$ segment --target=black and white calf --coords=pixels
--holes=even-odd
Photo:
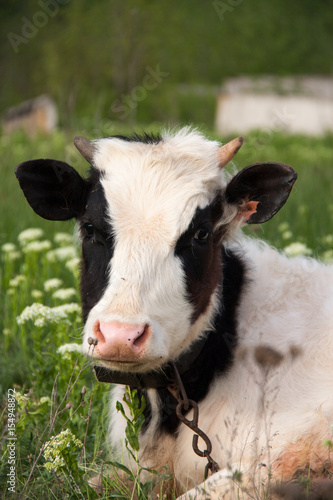
[[[260,163],[247,167],[228,181],[222,167],[229,162],[242,144],[240,137],[223,146],[186,127],[175,134],[165,133],[160,137],[108,137],[91,142],[81,138],[75,138],[75,145],[91,165],[90,177],[84,180],[71,166],[57,160],[43,159],[24,162],[16,168],[16,175],[28,201],[37,214],[49,220],[77,219],[82,241],[82,298],[84,323],[83,349],[123,383],[138,381],[146,398],[145,422],[141,437],[140,461],[142,465],[162,470],[165,464],[170,467],[180,494],[202,481],[206,461],[192,452],[192,431],[180,423],[175,413],[176,401],[167,388],[167,377],[172,360],[178,366],[188,397],[199,404],[199,425],[213,443],[212,455],[222,470],[208,480],[211,491],[216,485],[221,496],[230,489],[232,472],[237,469],[243,472],[242,485],[248,487],[258,473],[262,479],[268,470],[276,477],[288,480],[307,467],[318,473],[332,466],[323,440],[330,437],[330,426],[333,421],[333,269],[306,258],[288,259],[262,242],[243,237],[239,229],[243,223],[261,223],[271,218],[285,202],[296,179],[293,169],[280,163]],[[113,411],[110,438],[120,449],[125,425],[124,419]],[[125,386],[120,385],[114,390],[113,401],[121,400]]]

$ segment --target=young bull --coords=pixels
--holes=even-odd
[[[27,200],[38,215],[51,220],[77,219],[82,241],[82,269],[81,284],[84,326],[83,350],[104,368],[96,368],[100,380],[121,384],[113,391],[111,442],[120,450],[125,424],[123,417],[115,412],[115,401],[122,400],[125,384],[140,388],[146,399],[145,420],[141,433],[140,465],[161,470],[167,465],[174,476],[177,492],[183,492],[202,482],[207,460],[194,454],[192,447],[193,432],[177,417],[176,406],[180,400],[180,412],[190,421],[198,410],[198,426],[210,439],[212,447],[208,462],[214,472],[217,461],[220,471],[210,477],[205,486],[212,496],[232,497],[237,489],[257,488],[267,475],[289,481],[300,471],[308,468],[317,473],[332,467],[324,440],[330,437],[329,427],[333,420],[333,269],[304,258],[288,259],[263,243],[243,237],[238,229],[245,223],[264,223],[285,204],[297,176],[291,167],[277,163],[260,163],[247,167],[228,181],[223,169],[242,145],[241,137],[221,147],[188,128],[173,134],[165,133],[160,137],[110,137],[91,142],[82,138],[75,138],[75,145],[91,166],[89,178],[83,179],[72,167],[61,161],[46,159],[27,161],[17,167],[16,174]],[[232,474],[237,470],[243,472],[240,484]],[[200,497],[204,489],[198,487],[194,494]],[[200,438],[198,445],[202,451],[205,447]],[[178,373],[184,386],[181,392]]]

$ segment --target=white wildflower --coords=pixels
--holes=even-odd
[[[70,271],[76,276],[78,274],[79,268],[80,259],[78,257],[74,257],[76,258],[71,259],[67,262],[66,263],[66,268]]]
[[[26,244],[23,249],[24,253],[36,253],[50,250],[52,246],[50,241],[49,240],[45,240],[43,241],[33,241],[29,243]]]
[[[60,233],[56,233],[54,237],[54,242],[59,245],[65,245],[67,246],[72,244],[73,242],[73,237],[71,234],[63,232],[58,232]]]
[[[28,243],[33,241],[38,240],[44,236],[44,231],[40,228],[30,228],[25,230],[18,235],[18,240],[21,246],[24,246]]]
[[[59,288],[62,286],[63,282],[61,279],[56,278],[52,278],[47,280],[44,282],[44,290],[47,292],[58,289]]]
[[[46,396],[42,397],[40,399],[40,404],[46,404],[51,405],[51,402],[50,397]]]
[[[14,261],[19,259],[20,257],[21,259],[21,253],[19,251],[15,251],[15,252],[5,254],[5,256],[6,260],[10,262],[10,261]]]
[[[35,289],[34,288],[31,292],[31,296],[36,300],[41,299],[43,296],[43,292],[39,290]]]
[[[300,242],[294,242],[284,248],[284,250],[285,254],[289,257],[302,256],[307,256],[311,255],[312,251],[311,249],[310,249],[304,244]]]
[[[29,396],[22,393],[18,391],[15,391],[15,398],[20,408],[24,408],[27,404],[29,400]]]
[[[17,324],[23,324],[29,321],[33,321],[35,326],[39,327],[43,327],[50,323],[54,323],[65,322],[68,324],[70,324],[67,318],[66,312],[58,307],[56,308],[52,308],[39,303],[34,303],[30,306],[27,306],[17,318]]]
[[[11,253],[16,251],[17,249],[16,245],[12,243],[4,243],[1,248],[3,253]]]
[[[282,239],[286,240],[290,240],[292,237],[292,232],[288,230],[288,231],[283,232],[282,235]]]
[[[326,263],[332,263],[333,259],[333,250],[331,249],[324,251],[321,255],[321,259]]]
[[[55,291],[52,295],[53,298],[55,299],[64,300],[68,300],[76,297],[76,290],[73,288],[65,288],[67,289],[62,288]]]
[[[64,304],[60,306],[54,307],[53,310],[55,310],[65,314],[80,313],[81,313],[81,307],[76,303],[67,303],[69,304]]]
[[[82,353],[82,345],[80,345],[76,343],[68,343],[70,344],[65,344],[61,346],[57,349],[57,352],[63,355],[64,354],[70,352],[77,352]]]
[[[46,255],[46,257],[49,262],[53,262],[53,263],[61,261],[66,261],[74,258],[77,257],[77,251],[75,247],[73,246],[66,246],[49,251]]]
[[[333,246],[333,235],[331,234],[330,234],[323,236],[321,239],[322,243],[325,245],[329,246]]]
[[[14,278],[9,281],[9,286],[13,288],[19,287],[20,285],[26,281],[26,277],[23,275],[16,275]]]
[[[277,230],[278,228],[278,231],[282,233],[289,230],[290,229],[289,224],[286,220],[285,222],[283,222],[279,224]]]

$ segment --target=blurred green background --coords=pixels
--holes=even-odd
[[[1,35],[0,58],[1,91],[0,98],[0,111],[31,97],[47,93],[55,99],[60,111],[60,125],[68,129],[81,126],[94,120],[95,124],[106,118],[132,124],[157,121],[166,123],[195,122],[212,128],[214,119],[216,90],[227,77],[241,75],[287,75],[310,74],[333,75],[333,0],[109,0],[8,0],[0,4]],[[142,86],[146,74],[154,71],[159,74],[155,88],[148,90],[146,95],[136,87]],[[136,95],[135,106],[130,98]]]

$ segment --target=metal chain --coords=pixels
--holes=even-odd
[[[204,473],[204,478],[207,479],[209,472],[214,473],[220,470],[220,468],[216,461],[211,457],[212,445],[209,437],[198,427],[199,411],[198,404],[194,401],[188,398],[177,368],[173,362],[173,367],[176,378],[176,382],[175,386],[168,388],[176,398],[178,402],[176,409],[176,413],[179,420],[192,430],[195,433],[192,442],[192,447],[195,453],[200,457],[206,457],[207,461]],[[198,446],[198,441],[199,437],[202,438],[207,448],[201,451]],[[187,412],[191,409],[193,409],[193,416],[192,420],[187,419],[183,412]]]

